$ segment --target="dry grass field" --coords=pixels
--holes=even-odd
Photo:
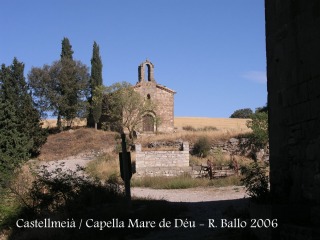
[[[47,119],[42,121],[42,127],[45,128],[51,128],[56,127],[57,119]],[[86,126],[86,119],[78,119],[78,118],[74,120],[72,124],[72,127],[77,127]],[[66,121],[63,121],[62,123],[65,127],[66,125]]]
[[[189,117],[175,117],[174,119],[174,123],[175,127],[179,130],[183,130],[181,129],[186,126],[191,126],[195,128],[211,127],[215,127],[219,130],[217,131],[241,132],[248,132],[249,130],[246,125],[247,120],[249,119],[226,118],[211,118]]]
[[[174,120],[174,124],[176,129],[181,131],[183,127],[187,126],[191,126],[195,128],[212,127],[216,127],[219,131],[242,132],[246,132],[249,130],[246,125],[247,119],[225,118],[211,118],[191,117],[175,117]],[[43,121],[43,127],[45,128],[49,127],[49,128],[57,126],[56,125],[56,119],[48,119]],[[86,120],[84,119],[77,119],[73,121],[73,126],[85,126],[86,124]],[[64,124],[66,124],[65,121]]]

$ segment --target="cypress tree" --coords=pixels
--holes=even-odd
[[[31,146],[29,151],[32,156],[37,155],[40,151],[41,146],[45,143],[47,136],[47,131],[41,127],[40,114],[35,107],[32,98],[30,94],[29,87],[25,81],[24,72],[24,63],[20,62],[14,57],[13,63],[10,68],[11,70],[11,79],[14,84],[16,88],[16,95],[13,100],[15,107],[18,111],[17,116],[20,122],[20,127],[17,131],[25,132],[28,137]]]
[[[60,57],[61,55],[61,60],[64,59],[74,60],[73,59],[73,53],[74,53],[72,49],[72,47],[68,38],[64,37],[62,41],[62,49],[61,53]]]
[[[75,69],[75,63],[73,60],[73,51],[69,39],[65,37],[62,41],[61,57],[60,62],[61,60],[61,69],[59,77],[59,82],[61,90],[61,101],[59,105],[60,107],[58,114],[58,119],[57,124],[59,129],[62,130],[61,117],[65,115],[67,122],[71,122],[74,117],[75,119],[76,113],[76,107],[78,98],[77,95],[77,86],[76,81],[77,81]]]
[[[87,125],[91,127],[95,126],[96,130],[97,129],[97,125],[100,119],[102,111],[102,91],[103,91],[102,87],[103,83],[102,74],[102,67],[103,67],[99,50],[99,45],[95,42],[94,41],[93,47],[93,51],[91,61],[91,75],[89,84],[90,92],[89,102],[90,106],[90,112],[88,118]]]
[[[11,70],[11,68],[4,65],[2,65],[0,72],[0,189],[6,186],[10,180],[15,169],[30,156],[30,150],[32,147],[32,140],[31,142],[26,131],[22,131],[23,127],[20,116],[20,111],[23,107],[19,105],[21,100],[16,97],[22,94],[18,91],[19,87],[15,86],[17,82],[11,77],[15,75]]]
[[[72,47],[68,38],[64,37],[62,41],[62,45],[60,57],[61,57],[60,61],[62,66],[60,78],[58,81],[60,82],[60,92],[62,97],[62,101],[59,105],[59,107],[57,117],[57,126],[59,130],[62,130],[62,123],[61,119],[63,115],[72,115],[70,109],[66,109],[63,105],[67,105],[74,104],[74,97],[72,93],[72,83],[71,79],[73,78],[72,73],[72,68],[73,60],[73,53]]]

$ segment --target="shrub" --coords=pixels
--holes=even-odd
[[[234,111],[234,113],[229,117],[232,118],[251,118],[251,116],[253,113],[253,111],[249,108],[244,108],[246,109],[241,109]]]
[[[211,144],[208,138],[204,136],[200,136],[194,145],[193,152],[193,154],[198,156],[201,157],[207,157],[209,153],[211,148]]]
[[[182,129],[186,131],[196,131],[196,130],[193,126],[189,125],[185,126],[183,126]]]
[[[252,115],[252,120],[247,121],[247,126],[252,129],[252,135],[251,140],[254,145],[259,148],[264,148],[268,142],[269,141],[268,130],[268,113],[266,112],[256,112],[256,113]]]
[[[215,131],[219,130],[215,127],[211,126],[206,126],[202,128],[199,128],[196,130],[201,131]]]
[[[34,181],[30,190],[28,198],[25,198],[23,202],[34,214],[54,213],[60,211],[65,211],[76,215],[78,210],[84,208],[116,201],[121,198],[122,194],[117,184],[107,182],[103,184],[100,180],[88,177],[83,174],[84,169],[80,167],[75,171],[68,170],[64,171],[60,166],[50,173],[45,165],[37,170],[36,176],[36,180]]]
[[[269,196],[269,178],[267,174],[267,164],[263,163],[254,162],[249,165],[241,167],[241,172],[243,176],[241,180],[245,186],[246,190],[250,197],[255,201],[260,202],[264,202],[268,200]]]
[[[190,125],[186,125],[188,126],[183,126],[182,129],[186,131],[191,131],[195,132],[200,131],[217,131],[218,129],[216,127],[212,126],[207,126],[200,128],[196,128]]]

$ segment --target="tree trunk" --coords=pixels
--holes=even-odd
[[[61,131],[64,129],[62,127],[61,116],[62,115],[58,114],[57,121],[57,126],[60,132]]]
[[[95,121],[95,130],[97,130],[97,123]]]

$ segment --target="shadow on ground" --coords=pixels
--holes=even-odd
[[[53,213],[35,218],[31,218],[26,215],[21,215],[15,224],[24,225],[22,229],[14,225],[9,240],[31,239],[36,240],[44,239],[48,240],[55,239],[163,239],[249,239],[255,239],[251,234],[248,227],[244,228],[238,228],[238,219],[242,221],[248,221],[248,199],[190,203],[174,203],[165,201],[153,200],[133,200],[130,208],[125,201],[97,206],[92,206],[85,209],[80,209],[72,216],[66,212]],[[223,227],[222,221],[226,218],[226,222],[229,227]],[[57,224],[53,227],[49,225]],[[64,228],[61,224],[65,224]]]
[[[252,239],[248,228],[239,228],[239,221],[248,221],[248,215],[249,199],[241,199],[205,202],[168,202],[163,200],[135,199],[128,203],[119,184],[111,181],[103,183],[97,179],[93,179],[70,170],[64,171],[58,168],[51,172],[45,166],[36,173],[38,174],[29,191],[21,197],[23,204],[20,210],[6,219],[1,225],[9,233],[8,240],[36,240],[75,239],[79,240],[96,239],[205,239]]]

